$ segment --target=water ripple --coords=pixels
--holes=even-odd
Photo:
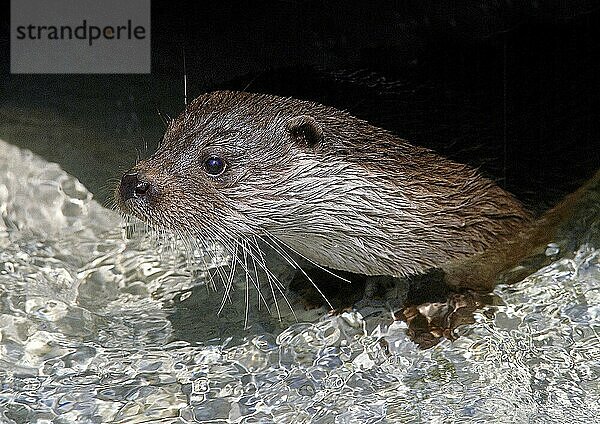
[[[600,252],[589,241],[598,237],[592,224],[573,255],[566,255],[514,286],[499,286],[494,293],[501,301],[476,312],[474,324],[461,326],[456,342],[445,340],[429,350],[419,350],[407,336],[405,323],[380,320],[373,324],[354,311],[309,322],[274,324],[268,314],[254,312],[252,330],[243,330],[243,293],[218,317],[212,311],[219,294],[207,292],[202,301],[183,305],[181,293],[203,292],[202,281],[184,269],[185,258],[176,252],[165,256],[143,240],[123,240],[118,216],[99,206],[76,179],[30,153],[0,142],[0,414],[0,421],[9,423],[52,422],[256,422],[372,423],[383,422],[596,422],[600,413]],[[231,337],[191,337],[219,334],[226,326]]]

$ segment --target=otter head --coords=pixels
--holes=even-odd
[[[260,238],[269,244],[287,248],[323,266],[361,274],[400,276],[420,272],[448,261],[477,253],[518,231],[528,219],[528,215],[511,196],[470,168],[453,162],[425,149],[411,145],[388,132],[336,109],[310,102],[267,95],[235,92],[213,92],[197,98],[171,123],[157,152],[139,163],[123,176],[116,192],[117,203],[122,211],[135,216],[153,227],[206,241],[212,240],[235,246],[231,241],[241,239],[246,246]]]
[[[213,92],[195,99],[178,118],[171,122],[157,151],[149,158],[141,161],[123,175],[115,193],[116,203],[123,212],[138,218],[156,229],[169,231],[182,235],[224,241],[233,238],[293,236],[299,232],[309,231],[311,225],[321,225],[316,208],[307,216],[301,210],[310,210],[319,198],[319,180],[332,172],[328,163],[321,167],[318,151],[323,148],[324,133],[322,125],[311,113],[311,103],[265,95],[236,92]]]

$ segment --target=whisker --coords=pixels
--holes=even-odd
[[[252,244],[250,243],[251,239],[246,239],[244,242],[245,247],[252,261],[254,273],[256,281],[257,297],[258,303],[258,307],[260,310],[261,300],[263,305],[264,304],[270,315],[271,311],[269,305],[264,296],[260,287],[260,279],[257,266],[256,265],[257,258],[252,249]]]
[[[249,274],[247,268],[247,255],[245,249],[241,245],[244,260],[245,280],[245,312],[244,325],[244,329],[248,329],[248,324],[247,326],[248,321],[249,311]]]
[[[251,282],[256,288],[259,300],[259,307],[262,300],[262,302],[270,313],[270,308],[260,289],[260,282],[255,265],[254,268],[254,278],[251,274],[248,264],[248,255],[254,260],[254,255],[247,243],[234,237],[229,239],[235,243],[235,253],[232,259],[234,264],[234,268],[226,280],[224,277],[222,281],[227,281],[227,285],[225,288],[225,293],[219,310],[219,314],[222,310],[227,298],[229,298],[229,294],[233,287],[233,278],[236,264],[239,264],[243,268],[246,281],[246,309],[249,309],[249,286]],[[224,243],[222,237],[217,233],[220,243],[224,246],[228,243]],[[240,249],[242,253],[243,261],[239,257]],[[227,250],[231,252],[231,248]]]
[[[274,236],[267,232],[268,237],[279,245],[282,245],[311,264],[315,266],[321,270],[337,278],[342,281],[347,283],[351,283],[351,281],[337,274],[333,271],[322,266],[310,259],[305,256],[294,249],[286,243],[274,237]]]
[[[279,294],[297,322],[298,320],[294,309],[286,294],[286,286],[269,268],[263,250],[264,246],[268,246],[295,268],[299,269],[311,283],[331,308],[331,303],[291,255],[286,251],[290,248],[270,235],[263,237],[257,236],[247,237],[241,234],[233,234],[220,228],[212,228],[210,238],[198,228],[188,231],[179,230],[179,225],[172,228],[154,227],[128,214],[121,213],[124,223],[125,237],[130,238],[135,234],[143,233],[145,237],[151,237],[160,248],[161,258],[184,250],[187,266],[193,269],[195,263],[200,260],[207,289],[217,290],[218,281],[222,287],[224,292],[216,315],[222,314],[227,302],[232,302],[232,294],[235,289],[234,280],[239,266],[244,272],[245,295],[244,328],[249,329],[250,309],[250,289],[252,284],[257,291],[257,306],[259,310],[263,304],[270,315],[272,306],[266,299],[261,286],[261,278],[266,278],[275,308],[278,320],[282,322],[282,311],[278,299]],[[113,207],[116,207],[116,202],[112,199]],[[183,224],[180,228],[189,228]],[[264,243],[262,248],[259,243]],[[229,270],[224,269],[229,265]],[[223,260],[227,261],[224,266]]]
[[[259,263],[264,271],[267,277],[274,301],[280,323],[282,319],[280,309],[277,300],[274,288],[275,287],[281,295],[294,317],[295,320],[298,321],[295,311],[289,301],[283,290],[285,287],[280,281],[272,272],[268,267],[265,262],[264,255],[258,243],[257,237],[256,236],[252,239],[253,241],[259,256]]]
[[[312,279],[296,261],[288,255],[289,259],[293,262],[298,269],[307,279],[317,291],[331,309],[335,309],[331,303],[321,290]],[[272,241],[278,245],[281,246],[279,241],[272,236],[268,232],[267,235],[270,239]],[[280,242],[286,247],[293,251],[286,243]],[[266,241],[261,236],[261,240]],[[345,282],[349,280],[343,279]],[[265,243],[268,244],[270,243]]]
[[[260,289],[259,281],[253,279],[248,266],[248,261],[247,259],[249,255],[253,261],[255,257],[246,242],[242,240],[238,242],[242,250],[244,259],[243,263],[243,267],[247,278],[254,285],[257,290],[258,295],[269,312],[270,312],[269,306]]]
[[[225,287],[224,293],[219,310],[218,309],[217,316],[221,313],[225,305],[226,301],[232,302],[230,294],[233,289],[233,281],[239,258],[238,257],[238,247],[237,243],[234,247],[235,249],[232,255],[232,265],[230,265],[230,272],[227,280],[227,284]]]

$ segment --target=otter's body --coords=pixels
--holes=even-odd
[[[455,163],[429,150],[415,146],[386,131],[334,108],[296,99],[238,92],[214,92],[199,97],[169,126],[159,150],[149,159],[142,161],[123,177],[116,197],[121,208],[157,228],[206,239],[215,239],[233,247],[231,240],[263,240],[272,246],[286,247],[324,267],[368,275],[404,276],[446,266],[481,253],[513,238],[531,224],[531,217],[512,196],[468,166]]]

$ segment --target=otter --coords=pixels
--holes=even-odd
[[[493,287],[494,275],[514,262],[534,242],[542,242],[552,234],[546,231],[531,232],[533,217],[513,196],[474,169],[441,156],[431,150],[411,144],[398,136],[338,109],[309,101],[247,92],[219,91],[202,95],[189,104],[181,115],[170,123],[157,151],[124,174],[115,192],[116,204],[126,214],[133,215],[157,230],[224,244],[233,254],[238,246],[250,248],[260,241],[276,250],[293,252],[324,268],[363,275],[402,277],[424,273],[432,269],[442,269],[450,286],[486,290]]]

